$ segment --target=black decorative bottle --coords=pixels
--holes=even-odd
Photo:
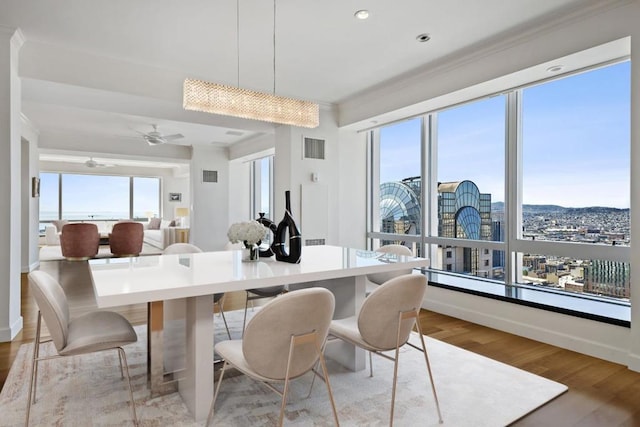
[[[258,252],[260,257],[270,257],[274,255],[273,247],[275,242],[275,235],[277,231],[277,226],[274,222],[269,219],[264,217],[265,213],[259,212],[259,218],[255,220],[257,221],[267,228],[272,234],[273,238],[271,239],[272,243],[271,246],[266,249],[262,249]]]
[[[290,201],[290,191],[285,191],[286,208],[284,217],[277,227],[274,237],[274,243],[272,246],[274,252],[277,260],[292,263],[299,263],[301,259],[302,240],[300,231],[299,231],[291,214]],[[284,241],[285,243],[287,232],[289,236],[289,250],[288,254]]]

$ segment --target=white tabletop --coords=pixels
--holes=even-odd
[[[205,295],[271,286],[331,279],[391,271],[400,269],[428,267],[429,259],[401,256],[333,246],[308,246],[303,248],[301,263],[297,264],[276,261],[275,258],[262,258],[257,262],[242,262],[242,250],[188,254],[162,255],[125,258],[107,258],[90,260],[89,265],[98,307],[109,307]]]

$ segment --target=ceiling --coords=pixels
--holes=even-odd
[[[72,135],[85,141],[85,148],[104,159],[109,150],[109,141],[144,144],[140,133],[151,131],[154,123],[163,134],[181,133],[186,137],[175,142],[186,145],[210,145],[223,147],[275,131],[272,124],[182,110],[182,80],[191,77],[268,92],[275,90],[277,94],[319,102],[324,108],[335,106],[399,76],[427,68],[436,62],[503,36],[516,34],[551,18],[597,2],[589,0],[406,0],[399,2],[384,0],[346,0],[327,2],[308,0],[278,0],[276,6],[274,78],[274,3],[263,0],[134,0],[3,0],[0,4],[0,26],[20,29],[25,39],[20,55],[19,72],[22,79],[22,111],[40,132],[41,145],[51,147]],[[365,8],[371,13],[367,20],[355,19],[354,12]],[[416,37],[424,32],[432,37],[427,43],[417,42]]]

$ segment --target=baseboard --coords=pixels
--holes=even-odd
[[[26,266],[22,266],[21,273],[28,273],[35,270],[35,269],[39,268],[40,264],[40,261],[38,260]]]
[[[423,303],[423,308],[485,326],[584,354],[628,366],[632,369],[628,345],[630,329],[622,327],[556,313],[551,313],[544,310],[491,300],[477,296],[465,295],[455,292],[458,301],[453,302],[434,297],[436,290],[431,288]],[[585,336],[568,333],[572,330],[589,331],[584,334],[593,337],[605,337],[609,342],[598,341]],[[544,325],[552,318],[558,318],[553,321],[554,328]],[[637,367],[640,368],[640,358],[637,358]],[[543,319],[539,323],[534,319]]]
[[[21,316],[8,328],[4,328],[0,329],[0,342],[8,342],[12,341],[15,336],[22,330],[23,326],[23,317]]]

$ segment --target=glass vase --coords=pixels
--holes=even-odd
[[[260,257],[260,253],[259,244],[252,244],[244,241],[243,261],[250,262],[254,262],[258,261]]]

